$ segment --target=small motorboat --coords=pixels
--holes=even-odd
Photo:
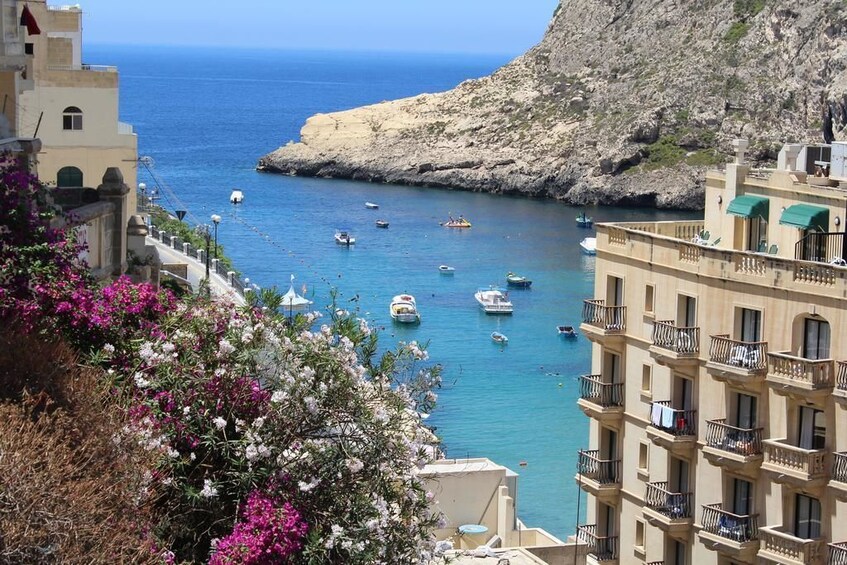
[[[493,286],[488,288],[481,288],[476,292],[474,296],[482,309],[487,314],[513,314],[513,305],[508,299],[508,295],[497,288]]]
[[[239,204],[243,202],[244,196],[241,190],[236,189],[231,192],[230,198],[230,202],[233,204]]]
[[[335,240],[337,244],[349,246],[355,243],[355,238],[350,235],[348,231],[344,230],[338,230],[335,235]]]
[[[460,215],[458,219],[454,219],[451,215],[447,222],[442,222],[440,225],[444,227],[453,228],[469,228],[473,225],[466,219]]]
[[[369,202],[365,202],[365,207],[369,209],[378,209],[379,207],[379,205],[375,203]]]
[[[512,272],[508,272],[506,276],[507,284],[510,286],[520,287],[523,288],[527,288],[531,286],[532,282],[531,280],[523,276],[518,275]]]
[[[558,334],[566,338],[572,339],[577,337],[578,335],[574,327],[565,325],[557,326],[557,330]]]
[[[504,334],[497,331],[491,332],[491,340],[498,344],[505,345],[508,343],[508,337]]]
[[[441,265],[437,268],[441,274],[450,275],[454,274],[455,270],[455,268],[451,266],[445,265]]]
[[[420,316],[417,310],[415,298],[411,295],[407,294],[402,294],[394,297],[390,303],[389,312],[392,319],[397,322],[402,323],[416,323],[420,322]]]
[[[576,218],[577,227],[586,228],[591,228],[593,225],[593,218],[589,217],[582,211]]]
[[[389,227],[389,222],[388,222],[384,220],[376,220],[375,224],[377,228],[381,228],[386,229]]]
[[[587,237],[582,240],[579,244],[581,248],[583,253],[587,255],[592,256],[596,255],[596,237]]]

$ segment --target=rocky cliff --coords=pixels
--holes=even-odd
[[[773,160],[781,144],[788,141],[822,141],[822,127],[831,115],[836,140],[847,136],[847,0],[716,0],[561,0],[541,43],[490,76],[464,82],[448,92],[418,96],[309,118],[301,131],[301,138],[261,158],[258,169],[295,175],[345,178],[555,198],[574,204],[614,204],[698,209],[703,203],[703,169],[726,162],[730,139],[743,136],[751,141],[751,158],[761,162]]]

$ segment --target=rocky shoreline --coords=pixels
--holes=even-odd
[[[771,164],[784,141],[820,141],[823,119],[831,114],[835,138],[844,138],[847,113],[847,12],[837,0],[813,1],[801,6],[785,1],[755,3],[724,0],[704,6],[697,3],[674,3],[659,10],[651,3],[634,1],[572,0],[559,6],[540,45],[485,78],[465,81],[449,92],[417,96],[308,118],[300,138],[259,159],[258,171],[549,198],[576,205],[616,205],[700,210],[703,206],[704,171],[726,163],[731,139],[742,136],[751,140],[750,157],[759,164]]]

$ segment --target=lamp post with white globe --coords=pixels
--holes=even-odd
[[[221,221],[221,216],[216,214],[211,214],[211,220],[214,225],[214,258],[218,260],[218,242],[217,238],[218,230],[218,226]]]

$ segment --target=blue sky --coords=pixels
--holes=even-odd
[[[206,45],[308,49],[491,53],[519,54],[540,40],[559,0],[255,0],[251,2],[225,2],[189,0],[149,0],[130,2],[123,0],[79,0],[84,13],[84,38],[87,43],[167,45]]]

